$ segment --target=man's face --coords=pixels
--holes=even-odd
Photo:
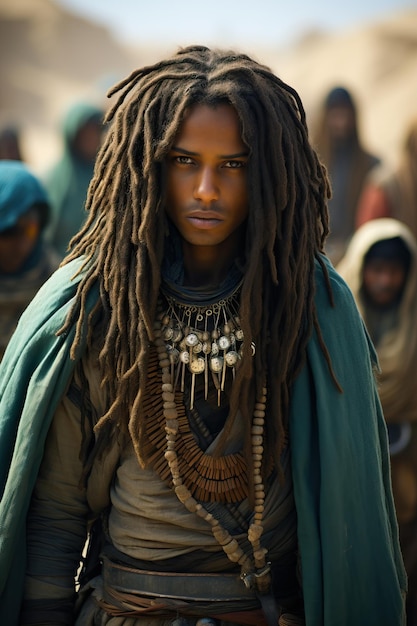
[[[233,107],[227,104],[222,104],[215,107],[204,105],[196,105],[191,108],[180,129],[167,158],[167,197],[166,212],[178,230],[189,250],[204,246],[225,249],[232,249],[242,237],[241,231],[248,214],[248,198],[246,169],[248,158],[248,147],[242,142],[239,120],[236,112]]]
[[[399,300],[406,281],[406,271],[402,263],[398,260],[391,260],[375,258],[366,261],[363,271],[363,289],[369,301],[375,306],[383,308],[388,307]]]
[[[350,107],[341,105],[331,107],[327,112],[326,119],[326,124],[331,138],[336,141],[344,140],[350,138],[354,130],[355,123],[353,111]]]
[[[78,131],[74,139],[73,146],[76,153],[83,161],[94,161],[102,142],[103,134],[103,127],[98,121],[90,120],[83,125]]]

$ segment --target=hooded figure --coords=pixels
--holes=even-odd
[[[101,142],[103,111],[96,106],[88,103],[80,102],[73,105],[64,117],[62,126],[63,152],[56,164],[47,172],[44,178],[44,183],[52,206],[52,220],[46,236],[61,256],[65,255],[70,239],[78,231],[84,220],[85,216],[84,208],[88,186],[93,174],[95,158]]]
[[[49,207],[46,193],[39,181],[22,162],[17,161],[1,160],[0,165],[0,358],[2,358],[6,346],[21,314],[40,287],[57,267],[59,262],[59,256],[43,241],[43,232],[48,221]]]
[[[380,365],[379,384],[379,393],[389,433],[394,498],[400,529],[400,538],[409,580],[408,624],[417,624],[417,396],[415,390],[415,377],[417,369],[417,269],[416,265],[417,243],[409,228],[400,222],[390,218],[380,218],[366,223],[358,229],[352,239],[345,255],[337,267],[338,271],[349,284],[377,350]]]
[[[364,148],[359,129],[357,106],[351,93],[345,87],[337,86],[329,91],[322,105],[321,112],[313,137],[313,142],[320,156],[328,170],[332,188],[332,197],[329,203],[330,225],[330,234],[326,243],[326,250],[333,263],[337,263],[343,254],[348,240],[354,232],[355,218],[358,200],[366,177],[371,169],[379,163],[379,159]]]

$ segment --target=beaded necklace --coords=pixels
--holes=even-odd
[[[245,554],[237,541],[203,505],[195,499],[182,478],[177,450],[177,438],[179,434],[179,423],[175,389],[180,371],[183,379],[186,364],[191,374],[191,388],[190,409],[194,406],[195,375],[205,373],[205,385],[207,394],[209,368],[219,394],[224,390],[224,380],[227,365],[233,370],[239,360],[243,336],[238,315],[237,288],[229,297],[208,306],[190,306],[176,303],[173,298],[167,298],[169,307],[164,313],[161,306],[155,324],[155,344],[162,373],[162,387],[163,413],[165,420],[166,446],[164,457],[169,466],[174,492],[181,503],[191,512],[196,514],[210,525],[213,535],[224,551],[229,560],[241,566],[241,578],[247,587],[265,593],[270,587],[270,563],[266,561],[267,550],[261,544],[265,498],[265,489],[261,472],[263,453],[263,439],[267,392],[265,387],[255,406],[251,428],[255,499],[254,516],[248,530],[248,539],[252,547],[253,558]],[[212,365],[212,359],[222,358],[218,371]],[[226,358],[231,352],[233,357]]]
[[[148,461],[164,482],[173,487],[172,477],[168,463],[163,454],[166,447],[166,433],[165,429],[167,417],[177,420],[178,428],[176,439],[176,451],[178,456],[179,466],[183,481],[195,498],[204,503],[223,503],[229,507],[234,503],[243,501],[248,495],[247,463],[243,452],[239,450],[220,457],[206,453],[204,443],[202,448],[192,431],[191,425],[199,432],[197,436],[204,439],[196,420],[200,417],[195,409],[187,411],[187,397],[177,389],[173,395],[173,408],[164,403],[171,401],[169,396],[165,396],[171,388],[164,387],[161,395],[161,384],[170,384],[170,375],[165,373],[161,375],[159,360],[164,352],[157,353],[158,346],[151,346],[148,365],[147,390],[143,403],[143,411],[146,434],[144,453]]]
[[[160,312],[158,317],[161,322],[161,336],[166,341],[167,356],[170,362],[171,380],[175,390],[179,383],[183,393],[186,368],[191,372],[190,409],[194,407],[195,377],[200,374],[204,375],[205,398],[207,398],[210,374],[218,393],[218,406],[225,387],[227,369],[230,369],[234,378],[235,370],[241,358],[243,342],[243,332],[240,326],[237,293],[240,288],[239,283],[230,295],[216,302],[205,304],[191,305],[165,294],[168,307],[164,313]]]

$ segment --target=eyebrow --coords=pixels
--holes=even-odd
[[[238,153],[226,155],[218,155],[218,158],[225,159],[233,159],[237,158],[246,157],[249,155],[249,151],[243,151]],[[172,146],[171,150],[177,152],[190,156],[199,156],[199,153],[187,150],[180,147],[174,146]]]

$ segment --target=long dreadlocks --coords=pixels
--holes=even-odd
[[[107,316],[106,334],[99,358],[103,384],[108,388],[110,402],[108,410],[97,424],[97,433],[108,431],[109,425],[127,423],[139,459],[143,464],[143,426],[140,417],[147,376],[148,357],[160,285],[166,226],[164,207],[164,161],[188,109],[196,103],[212,105],[227,102],[235,108],[240,120],[243,140],[250,150],[248,170],[249,212],[245,252],[244,280],[241,293],[240,316],[245,338],[243,358],[231,392],[229,417],[225,430],[226,435],[239,409],[247,425],[248,447],[251,430],[249,426],[256,395],[266,379],[270,382],[268,423],[266,441],[271,453],[278,455],[284,442],[291,386],[303,363],[306,344],[314,326],[318,327],[314,304],[314,265],[328,233],[327,201],[329,189],[326,173],[309,141],[304,109],[297,93],[262,65],[242,54],[214,51],[204,47],[193,46],[182,49],[173,57],[137,71],[114,87],[109,96],[119,94],[105,121],[112,122],[97,161],[86,204],[89,215],[84,227],[72,241],[72,249],[67,261],[83,254],[85,261],[75,304],[62,331],[74,322],[78,326],[72,356],[79,346],[85,315],[84,305],[87,293],[98,280],[101,290],[100,306]],[[257,345],[254,360],[250,356],[252,340]],[[323,351],[331,370],[328,354],[323,344]]]

